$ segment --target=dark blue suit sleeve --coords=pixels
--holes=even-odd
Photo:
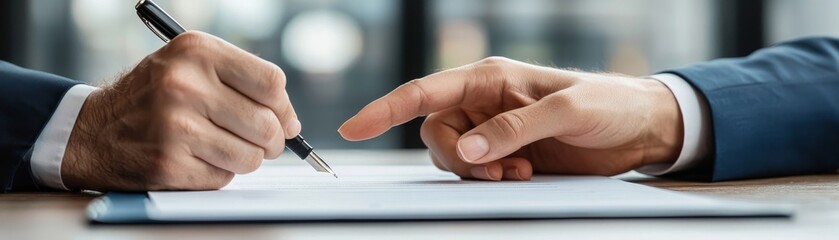
[[[57,107],[66,92],[73,86],[80,83],[62,77],[21,68],[12,64],[0,61],[0,109],[2,113],[0,117],[0,188],[0,192],[19,191],[31,191],[38,190],[32,175],[30,165],[30,157],[34,143]]]
[[[709,107],[713,129],[713,152],[703,165],[675,176],[714,181],[835,172],[839,166],[839,39],[823,38],[808,38],[781,44],[760,50],[744,58],[718,60],[669,71],[683,78],[704,95]]]

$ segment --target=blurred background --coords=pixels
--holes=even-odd
[[[357,143],[343,141],[335,131],[342,122],[366,104],[404,82],[440,70],[472,62],[488,56],[497,55],[538,64],[595,71],[611,71],[640,76],[713,58],[743,56],[761,47],[784,40],[813,35],[839,36],[838,0],[449,0],[156,0],[187,29],[209,32],[282,67],[289,78],[288,91],[304,126],[303,133],[318,148],[417,148],[423,146],[418,134],[419,121],[414,121],[374,140]],[[164,44],[139,21],[133,10],[134,0],[4,0],[0,9],[0,59],[26,67],[57,74],[96,85],[112,81],[147,55]]]

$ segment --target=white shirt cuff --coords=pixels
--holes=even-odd
[[[86,85],[80,84],[70,88],[64,96],[50,119],[35,142],[30,162],[32,173],[36,181],[39,185],[57,189],[68,190],[63,183],[61,176],[61,165],[67,144],[79,113],[85,101],[89,94],[98,88]]]
[[[684,133],[684,139],[681,151],[675,163],[671,164],[657,164],[644,166],[636,170],[645,174],[656,176],[676,172],[687,169],[696,165],[708,154],[710,145],[709,138],[711,129],[710,124],[710,115],[707,104],[703,95],[694,88],[686,81],[677,75],[671,74],[659,74],[649,77],[661,82],[669,88],[673,93],[679,106],[683,121]]]

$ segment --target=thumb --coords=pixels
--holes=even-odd
[[[521,147],[542,139],[558,135],[561,126],[559,110],[562,106],[550,106],[549,102],[543,99],[530,105],[499,114],[462,135],[458,141],[457,146],[458,155],[465,162],[476,164],[481,164],[494,161],[505,157],[520,149]]]

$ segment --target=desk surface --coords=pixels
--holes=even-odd
[[[797,208],[795,217],[788,219],[776,218],[704,219],[622,219],[483,221],[405,222],[351,222],[230,224],[188,225],[125,225],[117,226],[88,224],[83,210],[90,200],[97,197],[98,193],[24,193],[0,194],[0,239],[203,239],[420,239],[519,239],[523,237],[547,239],[623,239],[627,238],[654,239],[839,239],[839,174],[831,175],[805,176],[716,183],[701,183],[666,180],[647,177],[636,173],[628,173],[618,177],[625,180],[657,187],[712,196],[761,202],[794,204]],[[334,165],[349,164],[429,164],[424,151],[336,151],[318,151]],[[266,164],[304,164],[287,157],[274,161],[266,161]]]

